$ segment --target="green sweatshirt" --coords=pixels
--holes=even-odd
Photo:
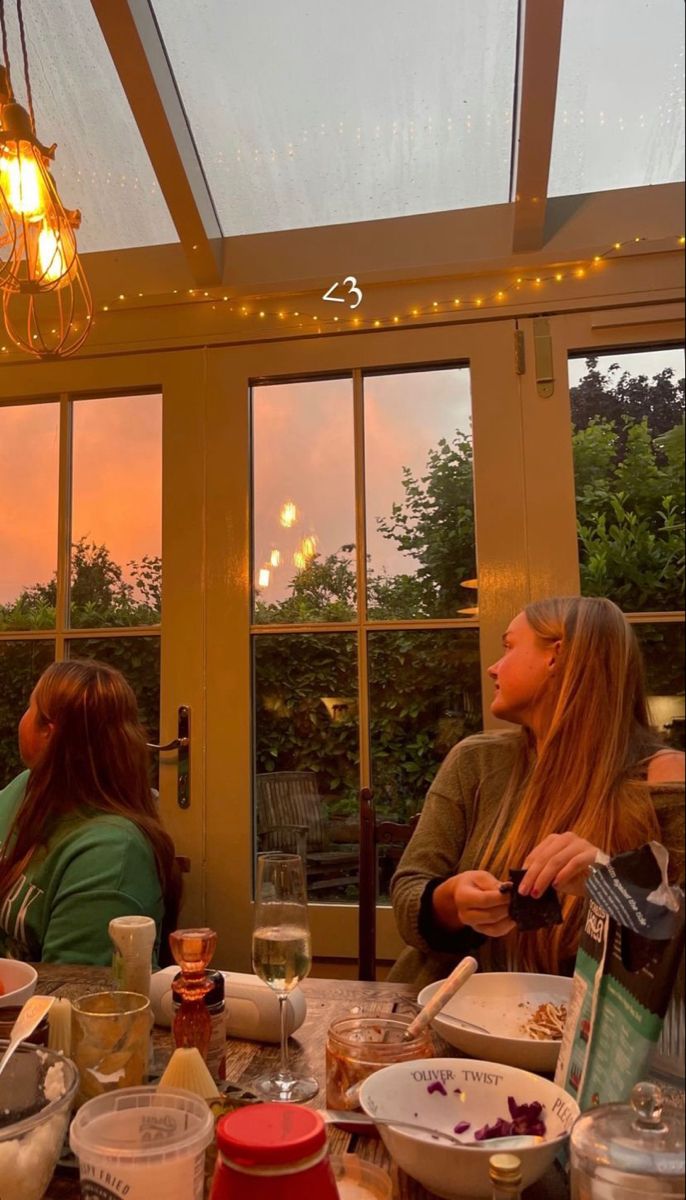
[[[38,847],[24,871],[6,896],[0,896],[0,956],[36,961],[109,965],[112,954],[107,925],[114,916],[147,914],[155,919],[159,933],[163,912],[163,899],[152,848],[144,834],[128,819],[114,815],[78,813],[61,819],[45,845]],[[4,843],[24,794],[29,772],[25,771],[0,792],[0,846]]]

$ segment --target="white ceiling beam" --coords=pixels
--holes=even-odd
[[[514,203],[512,248],[515,253],[537,251],[544,245],[548,182],[551,157],[563,18],[564,0],[524,0],[524,9],[519,78],[519,106],[512,195]]]
[[[188,121],[149,0],[90,0],[123,87],[196,283],[209,285],[221,283],[223,276],[223,248],[221,228]]]

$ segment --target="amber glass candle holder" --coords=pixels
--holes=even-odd
[[[172,981],[172,992],[179,1006],[174,1017],[172,1030],[175,1047],[196,1047],[205,1060],[207,1056],[211,1034],[211,1018],[203,998],[213,985],[206,973],[216,947],[217,937],[216,932],[208,928],[179,929],[170,935],[169,941],[171,952],[181,971],[181,975]]]

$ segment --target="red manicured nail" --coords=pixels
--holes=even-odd
[[[532,894],[533,898],[537,899],[540,897],[541,893],[540,889],[536,888],[534,888],[532,892]]]

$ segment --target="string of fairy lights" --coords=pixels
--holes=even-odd
[[[359,311],[342,314],[331,312],[321,296],[319,311],[313,311],[310,298],[306,300],[307,308],[286,306],[271,307],[259,301],[246,302],[215,289],[191,288],[184,291],[175,288],[170,295],[178,298],[175,302],[207,306],[209,311],[216,311],[226,306],[229,313],[237,323],[279,326],[283,324],[310,332],[341,331],[351,332],[408,325],[416,320],[513,303],[524,294],[528,297],[550,285],[559,285],[565,282],[587,280],[614,259],[626,258],[627,248],[645,247],[653,240],[640,235],[613,244],[587,261],[568,266],[508,272],[508,281],[495,288],[481,286],[478,290],[458,289],[453,282],[449,293],[428,302],[416,303],[384,315],[375,314],[366,316]],[[140,292],[127,295],[123,293],[99,308],[105,314],[137,305],[137,301],[158,302],[160,297],[147,297]],[[679,250],[684,248],[686,237],[681,234],[658,239],[661,247],[672,245]]]
[[[267,327],[272,335],[280,327],[305,333],[358,332],[410,326],[413,322],[476,310],[514,304],[519,298],[527,301],[550,285],[557,286],[566,282],[583,283],[614,260],[627,259],[626,249],[646,248],[656,241],[662,251],[671,248],[683,250],[686,243],[684,234],[673,234],[659,239],[636,236],[613,244],[587,261],[566,266],[534,269],[509,272],[507,282],[495,287],[481,286],[478,290],[458,289],[454,281],[447,294],[427,302],[418,302],[384,315],[363,315],[360,310],[343,315],[329,311],[330,306],[320,297],[320,310],[310,311],[311,297],[306,300],[307,308],[284,306],[272,308],[261,302],[245,302],[216,288],[174,289],[163,297],[140,292],[120,293],[113,299],[98,306],[99,315],[127,311],[139,307],[153,307],[165,300],[168,306],[188,304],[205,306],[210,313],[224,309],[235,324]],[[0,353],[10,353],[11,346],[1,345]]]

